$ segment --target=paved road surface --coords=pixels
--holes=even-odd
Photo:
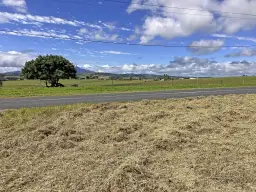
[[[84,103],[86,102],[93,103],[114,102],[133,101],[145,99],[157,99],[180,98],[189,97],[204,96],[217,95],[240,94],[256,94],[256,87],[248,87],[244,88],[229,88],[207,89],[180,90],[149,92],[123,93],[109,94],[86,95],[72,96],[60,96],[40,97],[20,98],[16,98],[0,99],[0,110],[7,109],[13,109],[25,107],[25,108],[34,107],[50,106],[59,105],[71,104],[80,103]]]

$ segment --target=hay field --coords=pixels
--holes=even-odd
[[[175,99],[156,101],[144,101],[127,103],[87,104],[73,105],[61,107],[54,107],[1,111],[0,118],[0,191],[25,191],[29,192],[50,191],[131,192],[160,192],[183,191],[223,191],[227,192],[246,191],[256,191],[256,95],[248,95],[234,96],[226,96],[186,99]]]

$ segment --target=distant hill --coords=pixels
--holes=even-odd
[[[21,72],[19,71],[13,71],[9,72],[3,73],[3,75],[8,76],[20,76]]]
[[[95,72],[82,68],[78,66],[75,67],[77,71],[77,74],[88,74],[95,73]],[[21,75],[21,71],[12,71],[10,72],[2,73],[3,75],[8,76],[20,76]]]
[[[78,66],[75,67],[77,71],[77,74],[84,74],[95,73],[95,72],[82,68]]]

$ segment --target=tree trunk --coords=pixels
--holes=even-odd
[[[48,80],[45,81],[46,87],[50,88],[49,87],[47,81]]]
[[[51,82],[51,87],[57,87],[57,81],[54,79],[52,79]]]
[[[59,83],[59,79],[50,79],[48,81],[51,85],[50,87],[64,87],[65,86]],[[49,87],[49,86],[48,87]]]

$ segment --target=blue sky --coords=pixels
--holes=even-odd
[[[46,0],[42,1],[28,0],[0,0],[0,72],[19,70],[27,60],[33,59],[40,54],[55,54],[62,55],[70,60],[76,65],[96,71],[100,71],[120,73],[147,73],[196,76],[223,76],[249,74],[256,75],[256,38],[255,34],[256,18],[256,1],[246,0],[196,0],[192,1],[186,0],[130,0],[122,1],[127,3],[105,0],[100,1],[92,0]],[[132,45],[126,45],[130,43],[145,45],[152,44],[184,47],[164,47]],[[91,41],[102,41],[110,43],[97,43]]]

